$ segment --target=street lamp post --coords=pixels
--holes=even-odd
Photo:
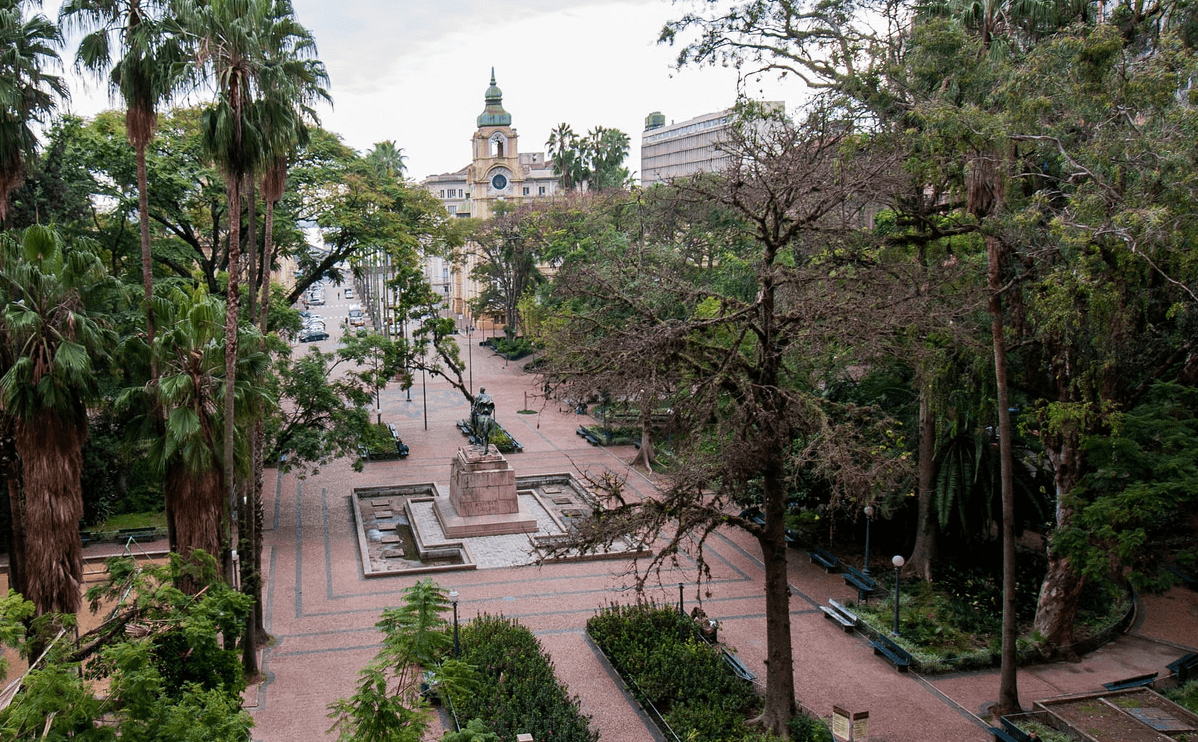
[[[458,602],[459,594],[456,589],[450,589],[449,596],[453,609],[453,624],[454,632],[453,636],[454,642],[453,646],[454,658],[459,658],[460,652],[458,615]]]
[[[472,333],[473,329],[472,321],[470,321],[467,326],[468,344],[468,357],[469,379],[469,384],[471,397],[473,397],[473,376],[472,353]]]
[[[866,517],[866,526],[863,573],[869,576],[870,572],[869,564],[870,562],[870,529],[872,518],[875,511],[873,505],[867,505],[864,509],[864,513]]]
[[[904,558],[900,555],[893,556],[892,563],[895,568],[894,609],[893,634],[897,637],[899,634],[899,594],[901,569],[905,562]]]

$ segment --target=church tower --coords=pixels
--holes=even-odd
[[[471,216],[485,220],[494,214],[496,204],[501,201],[518,202],[523,198],[525,174],[520,164],[517,132],[511,125],[511,115],[503,109],[502,92],[497,85],[493,67],[489,86],[485,95],[485,108],[477,119],[477,130],[472,141],[473,158],[468,175],[471,198]]]

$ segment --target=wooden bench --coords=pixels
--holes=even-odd
[[[907,673],[912,662],[912,657],[908,652],[885,636],[880,634],[877,638],[871,641],[875,654],[883,656],[893,664],[899,672]]]
[[[853,631],[858,621],[858,617],[835,599],[829,599],[829,606],[819,606],[820,610],[824,613],[826,618],[837,622],[847,632]]]
[[[840,565],[840,559],[818,545],[813,545],[807,552],[809,556],[811,563],[820,565],[827,573],[839,571]]]
[[[1178,686],[1183,685],[1192,679],[1198,677],[1198,653],[1187,653],[1167,665],[1167,668],[1171,670],[1176,676]]]
[[[1158,675],[1157,671],[1152,673],[1136,676],[1103,684],[1104,688],[1111,691],[1122,690],[1140,687],[1150,687],[1154,682]]]
[[[721,654],[725,661],[737,676],[749,682],[756,680],[756,675],[747,668],[736,656],[725,647],[721,647]]]
[[[874,593],[880,591],[877,583],[869,576],[849,565],[843,565],[843,573],[845,584],[856,588],[858,592],[858,600],[863,602]]]

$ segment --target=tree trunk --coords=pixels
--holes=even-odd
[[[1050,654],[1063,650],[1067,652],[1074,641],[1074,624],[1078,613],[1081,594],[1085,584],[1084,577],[1075,571],[1070,562],[1052,549],[1050,540],[1048,552],[1048,569],[1041,587],[1034,625],[1036,631],[1043,636],[1046,649]],[[1053,465],[1056,494],[1056,528],[1059,532],[1071,526],[1074,512],[1068,496],[1081,476],[1081,454],[1079,433],[1071,423],[1065,422],[1065,428],[1045,436],[1045,450]]]
[[[24,524],[26,531],[36,536],[26,541],[25,597],[34,603],[38,615],[49,613],[77,613],[82,605],[83,568],[79,525],[83,512],[80,477],[82,466],[81,450],[87,429],[62,416],[41,410],[29,421],[17,421],[14,427],[16,448],[23,466],[22,476],[25,493]]]
[[[992,235],[986,238],[987,250],[993,347],[996,381],[1001,480],[1003,556],[1003,598],[1000,688],[996,716],[1002,716],[1022,712],[1017,689],[1017,645],[1018,629],[1016,613],[1016,554],[1015,545],[1012,434],[1010,419],[1002,301],[1001,243]]]
[[[759,540],[762,549],[765,572],[766,624],[767,657],[766,662],[766,690],[762,713],[754,722],[784,738],[787,734],[787,725],[795,712],[795,692],[790,610],[790,593],[787,564],[788,552],[785,536],[785,489],[779,461],[766,466],[763,473],[764,511],[765,524]]]
[[[9,503],[10,519],[9,559],[8,580],[9,588],[23,595],[27,591],[24,568],[25,550],[24,510],[22,501],[21,466],[13,435],[11,418],[4,416],[2,423],[4,429],[0,433],[0,464],[6,484]]]
[[[190,474],[181,463],[175,463],[169,468],[164,479],[164,487],[174,494],[178,519],[177,535],[179,542],[178,554],[186,558],[195,550],[200,549],[219,560],[222,552],[222,525],[224,506],[224,489],[220,470],[215,468],[199,474]],[[199,586],[193,581],[184,579],[178,587],[192,593]]]
[[[236,366],[238,351],[238,330],[240,303],[240,203],[241,179],[235,175],[229,175],[228,198],[230,214],[228,260],[228,282],[226,298],[224,422],[224,484],[227,492],[230,521],[228,530],[229,544],[237,543],[235,461],[234,451]],[[224,564],[226,577],[232,585],[231,562],[229,556],[218,550],[215,554]]]
[[[937,556],[938,519],[932,502],[935,470],[935,417],[932,413],[930,402],[930,384],[923,382],[920,390],[918,464],[918,486],[919,496],[915,543],[906,567],[910,573],[919,575],[926,582],[931,583],[933,565]]]

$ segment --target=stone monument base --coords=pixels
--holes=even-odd
[[[533,515],[523,510],[513,513],[463,517],[454,512],[448,498],[436,498],[435,503],[435,512],[446,538],[458,538],[529,533],[538,532],[538,525]]]
[[[469,449],[459,449],[451,465],[450,494],[448,498],[436,498],[435,511],[446,537],[454,538],[529,533],[535,533],[538,529],[535,516],[520,507],[515,484],[515,472],[500,453],[484,453],[474,446]]]

